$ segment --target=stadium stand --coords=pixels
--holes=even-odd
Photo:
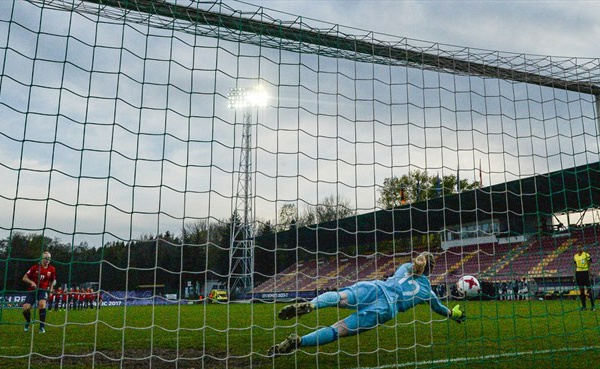
[[[595,263],[600,262],[600,251],[598,247],[589,247],[598,245],[599,229],[593,225],[559,233],[543,235],[532,235],[526,242],[506,243],[489,243],[450,248],[436,253],[436,265],[431,276],[432,285],[451,284],[461,275],[469,274],[490,282],[512,281],[525,276],[531,280],[538,279],[551,285],[557,280],[571,281],[573,273],[573,243],[580,240],[585,244]],[[336,289],[363,280],[379,279],[391,275],[399,265],[410,260],[412,256],[407,254],[396,256],[378,253],[368,255],[333,257],[323,259],[302,261],[289,267],[281,273],[274,276],[254,289],[254,293],[290,291],[316,291],[326,289]],[[595,268],[595,273],[600,276],[600,268]],[[422,250],[414,250],[415,255]]]

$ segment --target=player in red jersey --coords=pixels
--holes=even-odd
[[[61,292],[61,296],[60,309],[67,309],[68,301],[68,288],[66,288]]]
[[[94,298],[95,300],[97,310],[98,309],[100,309],[102,305],[102,295],[100,291],[98,291],[93,294],[95,294]]]
[[[94,294],[92,288],[88,287],[86,291],[85,298],[85,307],[89,309],[92,309],[93,307]]]
[[[72,286],[69,291],[69,295],[68,302],[69,300],[68,306],[69,304],[68,309],[73,310],[77,309],[76,308],[77,302],[77,295],[75,290]]]
[[[24,331],[28,332],[31,322],[31,307],[37,302],[38,304],[40,324],[39,333],[45,333],[46,308],[46,304],[49,294],[53,292],[53,288],[56,281],[56,271],[54,267],[50,265],[51,257],[50,252],[46,251],[43,254],[41,263],[33,265],[25,274],[22,280],[29,285],[28,289],[29,291],[23,305],[23,315],[26,321]]]
[[[77,301],[77,310],[82,309],[83,305],[84,290],[81,287],[81,290],[78,286],[76,289]]]
[[[62,287],[59,286],[55,292],[52,296],[54,296],[54,310],[57,312],[60,306],[63,293],[62,291]],[[52,309],[52,304],[49,306],[51,306],[50,309]]]
[[[52,309],[54,302],[56,299],[56,291],[49,293],[47,301],[47,310],[48,312],[52,311]]]

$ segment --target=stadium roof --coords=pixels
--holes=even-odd
[[[600,162],[593,163],[468,191],[413,203],[387,210],[381,210],[337,220],[298,228],[293,230],[257,237],[255,243],[270,250],[277,244],[288,244],[292,242],[309,249],[328,251],[336,247],[357,244],[370,244],[387,240],[404,238],[415,235],[437,232],[451,226],[479,221],[504,218],[515,221],[539,215],[543,217],[558,213],[578,211],[590,208],[597,208],[600,204]]]

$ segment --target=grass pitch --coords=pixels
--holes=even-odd
[[[23,319],[20,309],[3,309],[0,323],[0,369],[39,368],[330,368],[483,368],[487,369],[548,368],[590,369],[598,366],[600,359],[600,312],[580,311],[577,302],[572,300],[532,301],[458,301],[466,310],[469,319],[461,325],[431,313],[427,306],[421,305],[374,330],[340,340],[325,346],[302,348],[294,354],[273,358],[265,356],[268,348],[284,339],[290,333],[306,334],[318,327],[330,325],[352,312],[333,308],[320,310],[296,320],[282,321],[275,319],[282,304],[224,304],[167,306],[109,307],[98,310],[48,312],[46,334],[39,334],[37,324],[31,332],[23,333]]]

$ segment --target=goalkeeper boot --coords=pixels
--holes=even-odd
[[[29,327],[30,327],[29,323],[26,323],[24,327],[24,332],[28,332],[29,331]]]
[[[282,342],[271,347],[268,352],[268,356],[278,356],[278,355],[291,353],[297,349],[301,344],[301,337],[296,334],[291,334]]]
[[[287,320],[307,314],[314,310],[314,305],[309,302],[302,302],[304,303],[299,303],[291,305],[288,305],[282,308],[279,313],[279,318],[283,320]]]

